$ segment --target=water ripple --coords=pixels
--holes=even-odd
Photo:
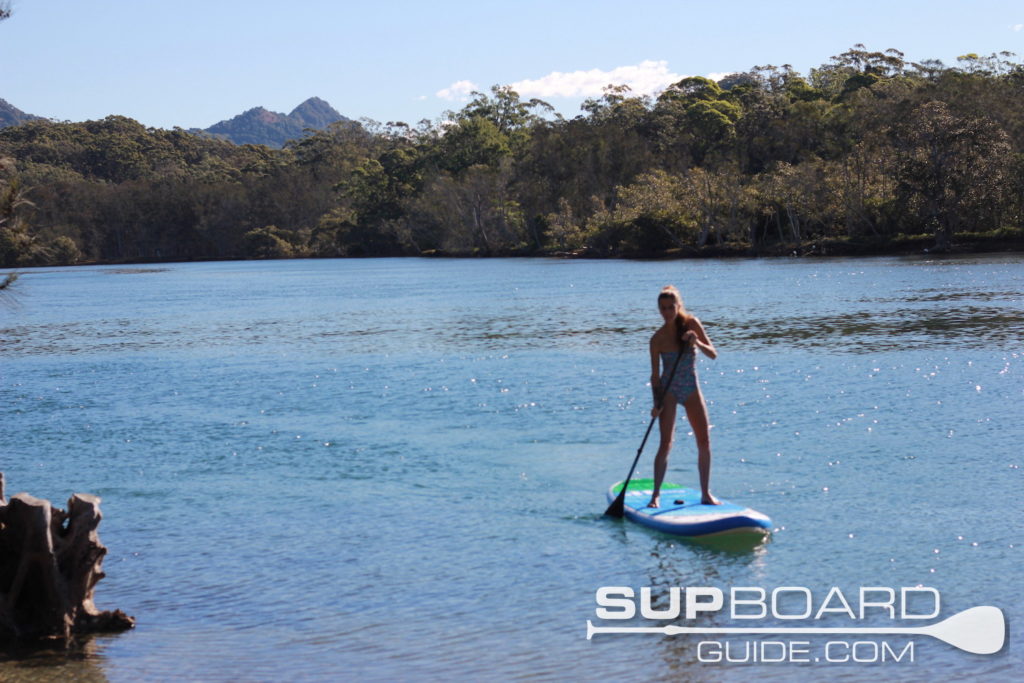
[[[393,680],[401,678],[587,680],[636,677],[639,661],[651,675],[700,680],[788,679],[807,675],[807,668],[699,665],[687,638],[584,639],[598,586],[779,585],[937,585],[952,611],[975,602],[1004,605],[1011,620],[1024,617],[1020,604],[999,591],[1020,577],[1022,547],[1015,526],[992,524],[993,515],[1024,509],[1020,443],[1020,258],[935,264],[895,260],[768,262],[335,261],[176,265],[153,276],[86,269],[27,271],[18,284],[33,291],[18,308],[0,311],[0,454],[10,488],[63,501],[73,489],[102,495],[106,577],[98,587],[98,606],[123,609],[139,619],[136,631],[92,641],[86,652],[0,660],[0,679]],[[676,281],[720,350],[719,360],[701,359],[698,372],[713,424],[714,488],[770,514],[778,530],[765,546],[730,550],[679,542],[603,515],[605,487],[625,475],[649,421],[647,340],[659,321],[650,294]],[[913,667],[885,669],[893,681],[1000,673],[1005,663],[1021,667],[1019,653],[981,662],[935,647]],[[681,422],[668,476],[692,484],[696,478],[694,441]],[[985,504],[958,504],[966,473]],[[864,671],[838,668],[828,675],[858,681]],[[637,471],[650,471],[652,444],[648,443]]]

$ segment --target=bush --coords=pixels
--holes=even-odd
[[[54,239],[50,244],[48,250],[50,258],[50,263],[61,265],[73,265],[81,260],[82,254],[74,240],[69,237],[62,235]]]

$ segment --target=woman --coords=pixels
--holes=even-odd
[[[655,402],[651,417],[659,417],[660,445],[654,463],[654,490],[648,507],[656,508],[660,506],[660,490],[667,468],[668,458],[673,442],[677,405],[683,406],[695,437],[698,451],[698,466],[703,504],[718,505],[719,501],[710,492],[709,485],[711,458],[707,409],[696,377],[696,349],[700,349],[708,358],[715,359],[717,354],[700,321],[686,312],[679,291],[672,285],[663,288],[658,297],[658,307],[665,324],[651,337],[650,350],[652,373],[651,381]],[[669,377],[675,365],[675,374]],[[659,374],[659,360],[662,370]]]

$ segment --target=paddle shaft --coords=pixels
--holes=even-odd
[[[674,635],[697,634],[705,635],[726,634],[807,634],[812,635],[833,634],[898,635],[927,635],[945,640],[932,629],[925,627],[895,627],[881,628],[859,627],[850,628],[836,627],[794,627],[782,628],[760,627],[743,628],[739,627],[684,627],[671,625],[656,627],[609,627],[593,626],[588,619],[588,637],[597,634],[625,634],[636,633]]]
[[[658,415],[654,415],[651,419],[633,462],[619,494],[606,510],[604,515],[619,517],[624,516],[624,500],[630,480],[633,475],[644,447]],[[671,371],[668,376],[659,398],[659,405],[663,404],[666,395],[684,352],[682,347],[676,357]]]

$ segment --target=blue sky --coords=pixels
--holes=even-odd
[[[1024,61],[1024,2],[1007,0],[810,2],[801,0],[711,2],[626,0],[465,2],[459,1],[234,0],[93,0],[9,0],[15,15],[0,24],[0,97],[26,112],[61,120],[87,120],[120,113],[153,127],[206,127],[257,105],[287,113],[306,98],[319,95],[347,117],[414,123],[463,106],[466,90],[513,83],[524,98],[541,97],[569,118],[579,113],[579,103],[611,82],[630,84],[636,92],[652,92],[683,76],[724,74],[766,64],[789,64],[803,74],[859,42],[873,50],[900,49],[910,61],[933,58],[953,65],[960,54],[1011,51]]]

